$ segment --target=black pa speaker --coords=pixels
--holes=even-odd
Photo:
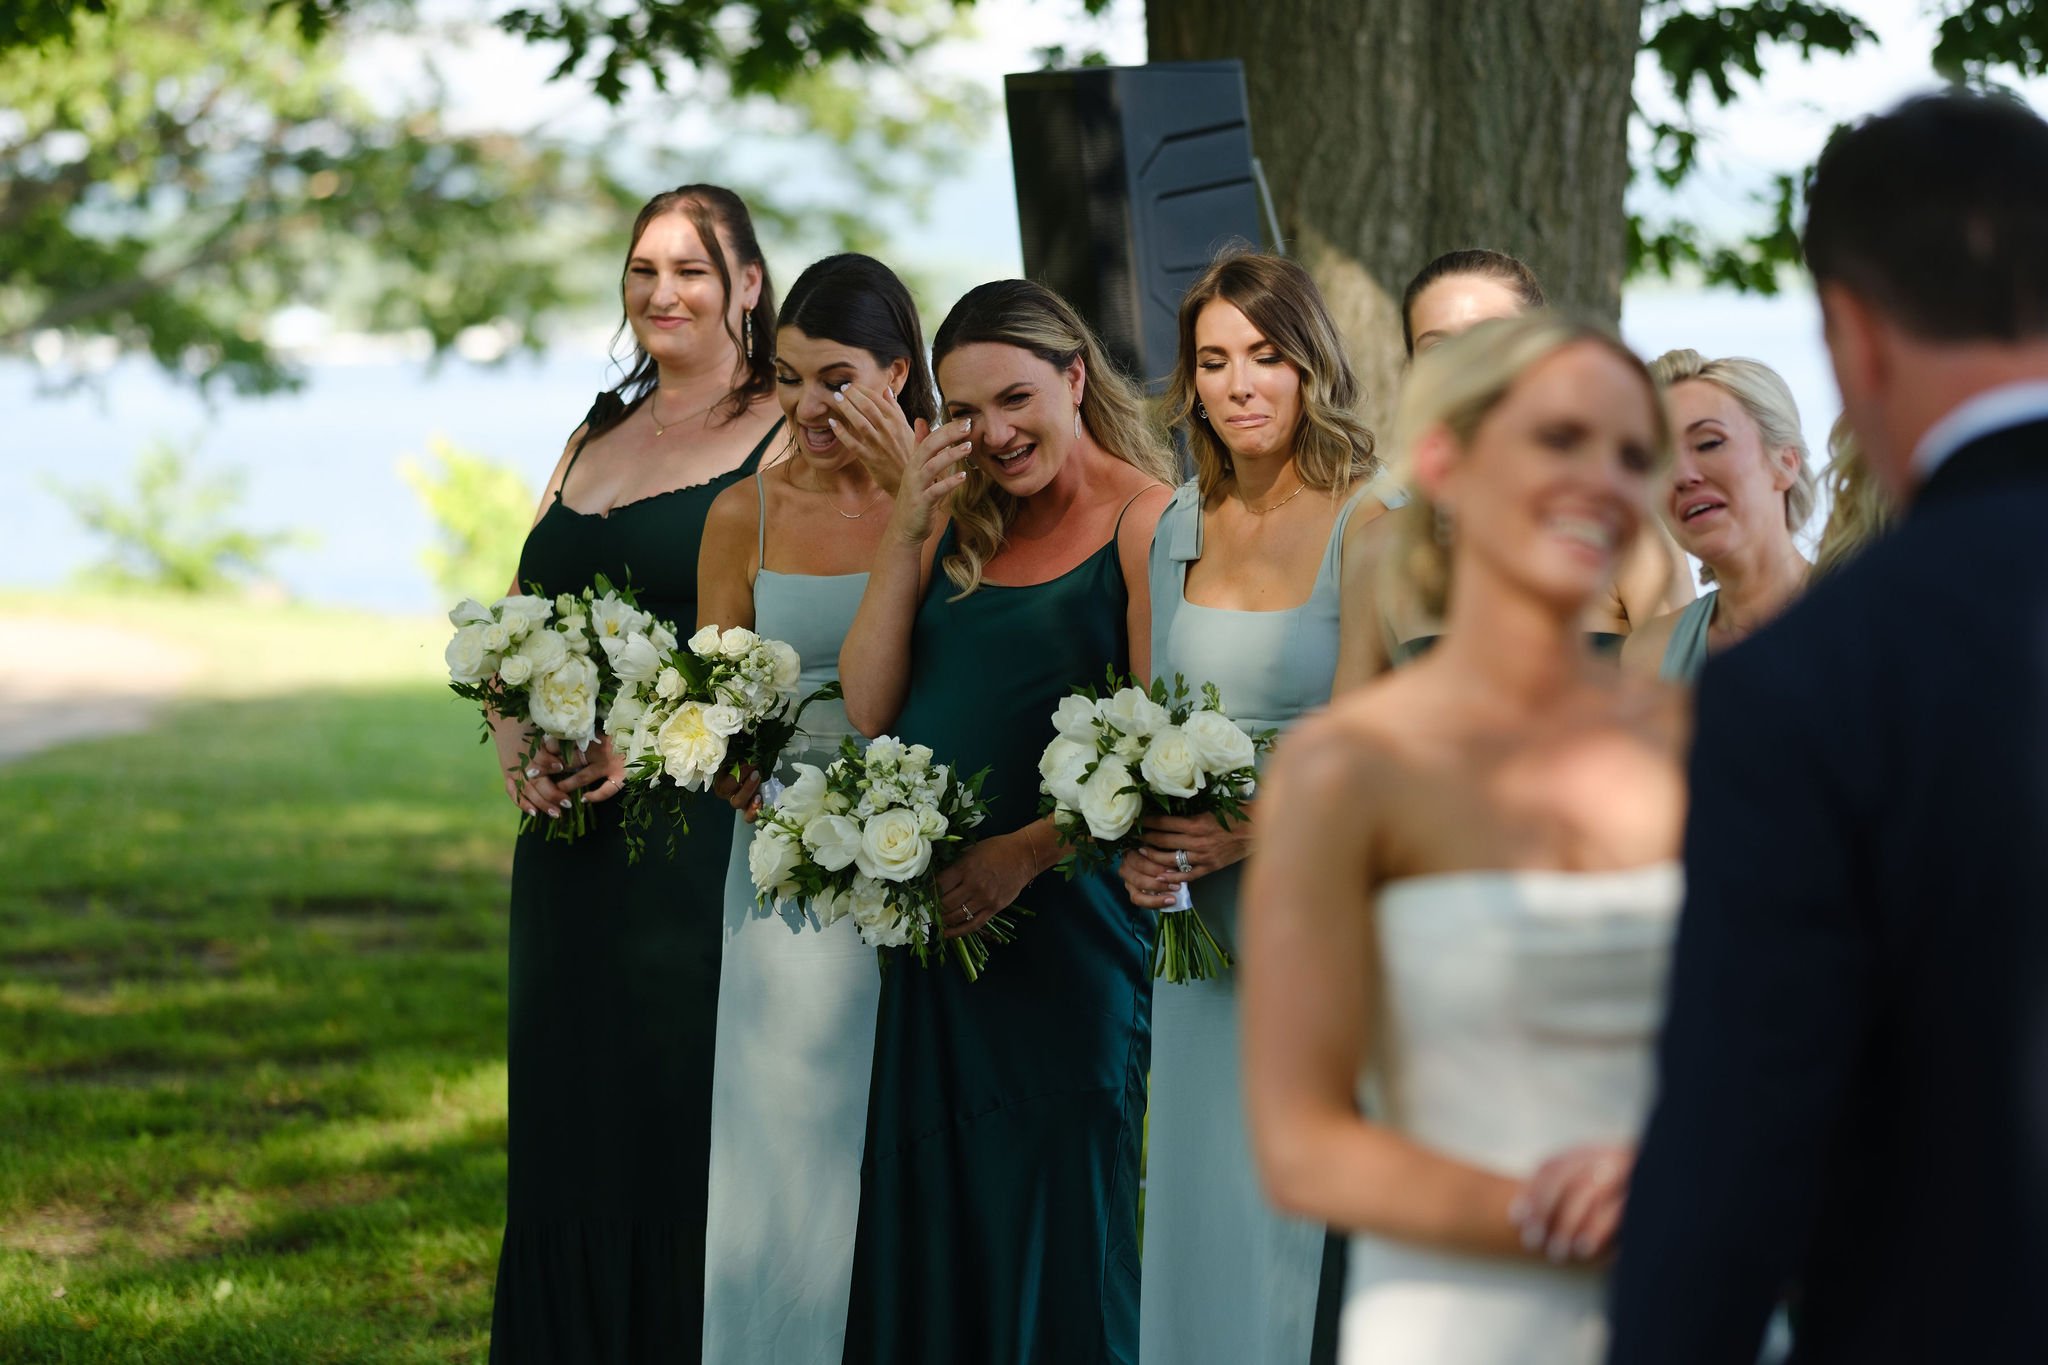
[[[1264,240],[1265,196],[1252,150],[1242,63],[1230,60],[1044,71],[1006,75],[1005,88],[1024,262],[1027,275],[1066,296],[1098,332],[1115,359],[1156,393],[1171,370],[1177,345],[1176,320],[1180,297],[1222,246],[1236,239],[1256,244]]]

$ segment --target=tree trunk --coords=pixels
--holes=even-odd
[[[1375,429],[1386,424],[1401,365],[1399,298],[1413,272],[1442,251],[1484,245],[1519,255],[1534,268],[1554,303],[1617,318],[1626,253],[1627,128],[1642,0],[1150,0],[1146,21],[1152,61],[1240,58],[1245,64],[1254,146],[1268,177],[1287,250],[1315,275],[1351,345]]]

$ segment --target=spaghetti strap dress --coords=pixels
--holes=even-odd
[[[688,803],[689,831],[670,854],[662,837],[649,838],[642,860],[629,867],[617,801],[595,805],[588,834],[572,842],[548,842],[537,832],[520,836],[514,857],[510,911],[508,1209],[495,1290],[490,1358],[494,1365],[673,1365],[699,1355],[711,1084],[726,867],[734,817],[726,803],[705,794]],[[517,578],[548,595],[580,591],[599,574],[636,587],[641,606],[688,636],[696,621],[698,552],[706,512],[719,491],[754,472],[774,428],[738,467],[704,483],[617,506],[608,515],[577,513],[558,494],[524,542]],[[601,394],[585,422],[616,416],[620,400]]]
[[[1140,1263],[1136,1206],[1149,1044],[1151,914],[1131,907],[1111,872],[1065,876],[1053,870],[1025,887],[1016,942],[992,947],[988,969],[971,985],[949,964],[922,968],[896,948],[883,976],[845,1359],[848,1365],[1089,1365],[1137,1360]],[[897,726],[902,740],[925,743],[963,776],[987,768],[988,834],[1016,830],[1037,818],[1040,755],[1054,734],[1050,718],[1061,696],[1128,667],[1127,594],[1114,539],[1061,577],[1030,586],[984,586],[964,598],[937,567],[914,624],[911,688]],[[948,529],[938,557],[953,549]]]
[[[1708,658],[1708,636],[1719,592],[1710,592],[1697,598],[1682,611],[1669,638],[1660,662],[1659,675],[1663,680],[1687,684],[1695,684]]]

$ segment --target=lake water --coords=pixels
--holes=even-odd
[[[260,401],[221,397],[213,410],[142,362],[125,360],[103,376],[100,391],[38,397],[35,369],[25,362],[0,363],[0,502],[10,522],[0,573],[4,586],[56,587],[100,553],[50,484],[126,487],[137,459],[154,437],[197,446],[201,468],[241,470],[247,494],[235,522],[252,529],[306,531],[315,543],[282,551],[273,562],[278,579],[291,594],[309,600],[400,612],[444,607],[418,558],[433,536],[432,522],[397,472],[402,456],[425,456],[432,436],[518,468],[536,493],[595,393],[614,379],[600,340],[584,338],[489,369],[450,359],[433,373],[417,360],[315,364],[305,390]],[[1796,394],[1816,460],[1837,408],[1813,299],[1804,293],[1768,298],[1658,291],[1630,295],[1624,310],[1623,333],[1645,355],[1688,345],[1710,356],[1749,354],[1779,368]]]

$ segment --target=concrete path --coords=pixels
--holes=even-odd
[[[0,763],[9,763],[39,750],[82,739],[145,730],[157,705],[179,693],[197,670],[197,660],[185,651],[146,635],[103,625],[71,622],[52,616],[0,616]]]

